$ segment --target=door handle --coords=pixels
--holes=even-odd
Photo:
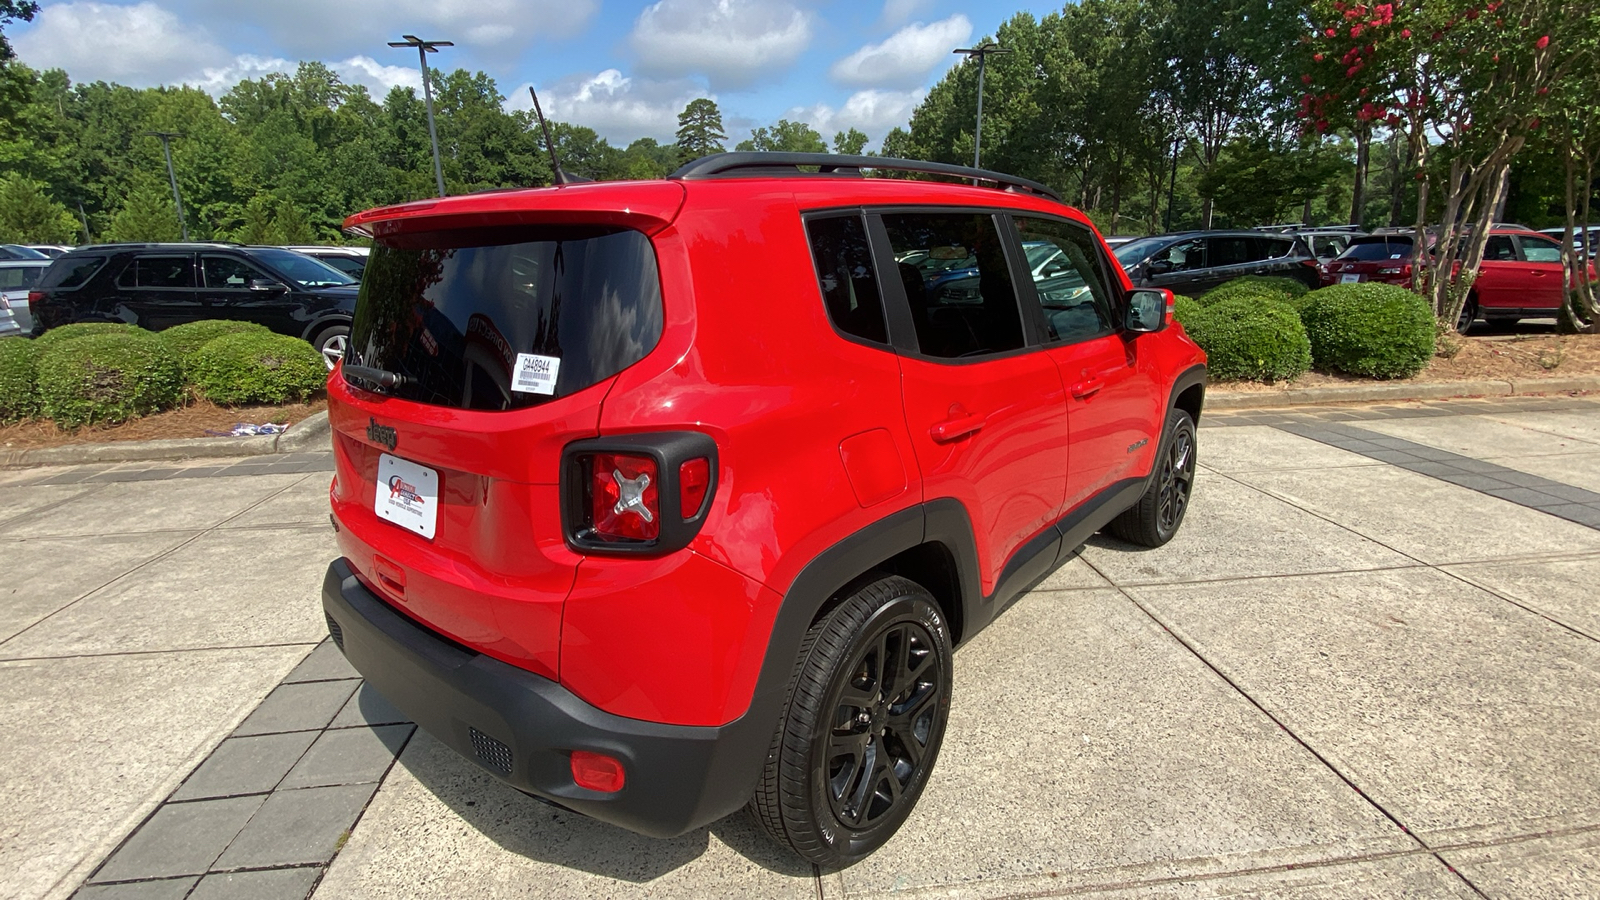
[[[930,434],[935,441],[941,443],[948,443],[977,432],[984,426],[984,416],[970,414],[957,416],[935,424],[930,430]]]
[[[1096,394],[1103,387],[1103,381],[1098,378],[1089,378],[1074,384],[1070,390],[1075,399],[1084,400]]]

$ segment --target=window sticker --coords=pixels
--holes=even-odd
[[[518,353],[512,375],[511,390],[521,393],[548,395],[554,395],[561,358],[522,353]]]

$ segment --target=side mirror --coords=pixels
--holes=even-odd
[[[1150,260],[1146,265],[1146,270],[1149,275],[1162,275],[1167,274],[1173,271],[1173,266],[1171,262],[1166,260]]]
[[[286,292],[289,290],[288,286],[280,282],[268,279],[254,279],[249,282],[249,289],[253,291],[264,292]]]
[[[1141,289],[1132,291],[1127,295],[1125,307],[1124,331],[1135,334],[1156,332],[1164,329],[1169,304],[1173,302],[1172,292],[1162,289]]]

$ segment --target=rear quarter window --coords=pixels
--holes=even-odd
[[[107,258],[100,256],[88,257],[63,257],[52,263],[39,284],[40,290],[56,289],[69,290],[84,286],[105,264]]]

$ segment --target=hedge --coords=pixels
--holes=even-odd
[[[1294,309],[1285,303],[1255,294],[1248,294],[1222,300],[1209,307],[1197,307],[1179,315],[1188,333],[1208,354],[1208,375],[1218,380],[1245,380],[1268,382],[1291,380],[1307,371],[1311,364],[1311,348],[1303,325]]]
[[[1288,299],[1293,300],[1303,296],[1312,289],[1297,279],[1279,276],[1268,276],[1248,275],[1228,281],[1209,291],[1200,298],[1205,305],[1211,305],[1233,293],[1248,289],[1285,295]]]
[[[1380,283],[1365,282],[1330,286],[1308,294],[1301,312],[1317,367],[1328,370],[1385,379],[1411,377],[1421,371],[1434,355],[1436,330],[1431,309],[1423,298],[1401,287]]]
[[[212,402],[224,405],[256,403],[281,403],[290,400],[302,401],[325,386],[328,372],[321,355],[308,343],[300,339],[269,333],[248,332],[221,336],[207,343],[189,357],[186,369],[190,382]]]
[[[64,342],[91,335],[116,334],[151,335],[152,333],[131,324],[104,322],[83,322],[64,325],[48,330],[33,341],[42,349]]]
[[[92,334],[39,347],[38,386],[41,411],[62,429],[93,423],[116,423],[174,406],[183,398],[183,380],[177,360],[163,344],[148,333],[135,330],[131,333]]]
[[[12,422],[32,417],[37,413],[37,367],[38,349],[33,341],[20,337],[0,339],[0,422]]]
[[[1174,319],[1184,326],[1186,330],[1191,329],[1193,322],[1205,313],[1205,308],[1195,300],[1185,296],[1176,296],[1172,314]]]
[[[201,320],[181,324],[160,332],[157,337],[178,357],[181,365],[187,367],[189,358],[204,345],[217,338],[225,335],[241,333],[271,333],[266,327],[256,323],[237,320]]]

